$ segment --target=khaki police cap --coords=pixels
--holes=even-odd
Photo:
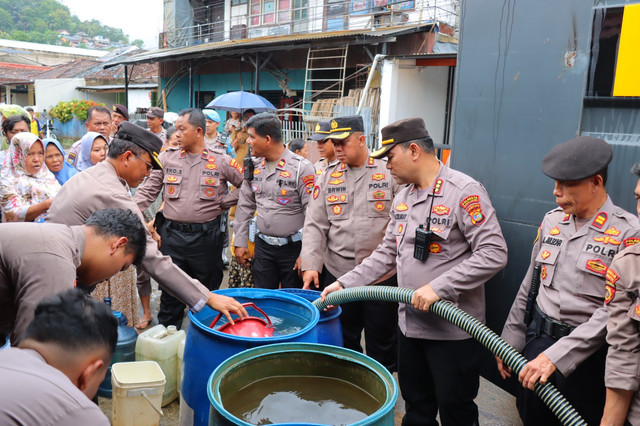
[[[381,129],[382,142],[381,143],[382,147],[371,154],[372,157],[378,159],[386,156],[391,149],[397,144],[409,141],[414,141],[420,139],[430,138],[423,119],[418,117],[400,120],[390,124]]]
[[[359,116],[350,116],[338,117],[330,121],[330,129],[329,138],[337,140],[343,140],[350,136],[353,132],[364,132],[364,125],[362,117],[358,115]]]
[[[543,173],[554,180],[567,181],[576,181],[591,177],[607,167],[611,160],[613,155],[612,147],[604,140],[587,136],[580,136],[558,145],[557,145],[543,158],[541,166]]]
[[[157,136],[151,132],[137,125],[127,121],[123,121],[119,126],[118,130],[114,136],[114,139],[126,140],[134,143],[148,152],[151,156],[153,169],[162,169],[162,165],[158,157],[163,144],[162,140]]]

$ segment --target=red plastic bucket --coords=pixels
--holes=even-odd
[[[227,323],[221,326],[217,329],[218,331],[237,336],[246,337],[273,337],[274,328],[269,317],[264,311],[259,308],[252,302],[242,304],[245,307],[252,307],[266,318],[264,319],[258,317],[250,316],[240,319],[235,320],[235,324]],[[212,329],[222,316],[220,312],[212,322],[209,327]]]

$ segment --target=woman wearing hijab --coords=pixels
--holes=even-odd
[[[0,176],[0,207],[2,211],[2,222],[37,221],[45,215],[60,187],[55,177],[47,168],[44,161],[44,147],[42,142],[35,134],[23,132],[15,135],[11,141],[8,154],[5,159]]]
[[[108,145],[107,141],[104,136],[96,132],[89,132],[84,135],[80,142],[81,145],[80,154],[76,167],[78,171],[83,171],[102,161],[106,158],[106,153]]]
[[[63,147],[57,140],[50,138],[45,138],[43,141],[45,145],[45,163],[50,172],[52,172],[60,185],[63,185],[69,178],[78,173],[78,170],[69,164],[64,159],[65,153]]]

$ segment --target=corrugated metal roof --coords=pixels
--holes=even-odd
[[[151,51],[125,58],[118,58],[104,65],[107,68],[120,64],[128,65],[149,62],[157,62],[200,56],[204,53],[208,53],[208,56],[215,56],[229,53],[235,50],[242,51],[252,48],[275,47],[288,44],[297,44],[321,40],[338,39],[353,40],[361,37],[363,43],[370,39],[389,37],[420,31],[430,27],[436,23],[425,23],[417,25],[405,25],[376,30],[363,29],[299,34],[280,36],[270,36],[215,42],[191,46]]]
[[[82,86],[76,87],[77,90],[84,91],[97,91],[122,90],[126,89],[124,84],[115,84],[113,85],[104,85],[86,86]],[[158,87],[157,83],[150,83],[146,84],[129,84],[128,87],[130,89],[152,89]]]

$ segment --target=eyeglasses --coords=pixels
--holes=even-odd
[[[140,157],[134,154],[133,154],[136,158],[142,161],[146,164],[147,170],[148,172],[152,170],[153,168],[152,164],[149,163]]]

